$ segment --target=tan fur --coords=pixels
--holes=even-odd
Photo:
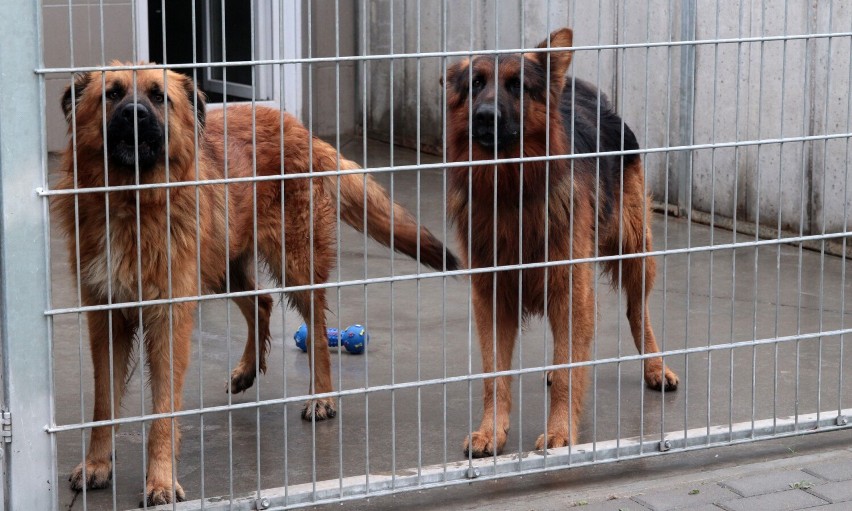
[[[69,241],[71,268],[79,267],[83,305],[194,297],[206,292],[256,291],[255,259],[266,265],[278,282],[289,287],[325,283],[335,263],[335,198],[337,177],[320,175],[314,178],[202,185],[56,196],[52,206]],[[208,113],[204,124],[204,102],[190,79],[172,72],[149,70],[136,73],[137,104],[149,105],[161,126],[168,126],[168,159],[163,154],[151,168],[138,171],[140,184],[160,183],[171,182],[247,177],[280,175],[299,173],[358,168],[323,141],[315,138],[294,118],[273,109],[238,105]],[[141,326],[137,307],[87,313],[95,386],[94,421],[110,420],[119,414],[133,338],[142,326],[155,414],[181,410],[182,386],[189,361],[195,301],[174,304],[142,306]],[[79,75],[62,100],[70,127],[77,125],[64,155],[60,190],[136,184],[135,169],[112,165],[104,172],[104,123],[119,115],[117,101],[108,97],[104,113],[101,100],[103,83],[108,93],[120,86],[132,97],[134,82],[131,70]],[[401,206],[391,203],[385,191],[368,176],[360,174],[340,177],[341,219],[361,230],[366,196],[368,233],[379,241],[413,257],[419,257],[422,263],[435,268],[456,268],[455,258]],[[150,506],[184,499],[182,487],[172,485],[181,434],[176,420],[153,420],[148,442],[147,500]],[[242,392],[253,384],[257,369],[264,373],[270,338],[269,317],[274,303],[268,294],[234,298],[248,325],[249,333],[243,356],[233,371],[228,387],[230,392]],[[110,480],[111,427],[94,428],[86,461],[76,468],[70,479],[74,489],[104,487]],[[290,293],[289,298],[310,328],[324,339],[326,300],[323,289]],[[308,393],[333,392],[327,343],[314,343],[308,336],[309,367],[314,367]],[[320,420],[335,416],[335,398],[309,400],[303,411],[303,418]],[[168,121],[164,104],[158,104],[150,91],[158,89],[168,94]],[[394,231],[390,230],[390,209],[394,209]],[[114,381],[110,383],[110,341]],[[251,144],[255,125],[256,154]]]
[[[596,213],[594,161],[576,159],[573,175],[569,161],[534,162],[525,162],[522,174],[518,164],[483,165],[472,165],[450,171],[448,206],[466,262],[473,268],[580,259],[595,257],[596,216],[600,238],[599,255],[637,254],[652,248],[641,162],[623,169],[623,197],[608,216]],[[593,265],[584,263],[473,275],[473,304],[484,373],[510,370],[519,317],[547,313],[554,341],[553,364],[589,361],[594,327]],[[447,74],[448,148],[451,161],[493,160],[495,151],[470,142],[471,104],[466,77],[459,86],[458,74],[470,69],[483,81],[481,102],[495,103],[493,79],[503,84],[518,77],[522,60],[502,59],[497,71],[488,59],[463,60],[452,66]],[[522,56],[550,75],[550,102],[524,95],[523,157],[569,154],[572,146],[559,107],[572,52],[529,53]],[[541,434],[536,443],[537,450],[576,443],[587,383],[587,367],[552,371],[547,436]],[[618,262],[606,264],[614,285],[621,282],[627,297],[629,322],[638,350],[649,353],[659,352],[651,326],[646,299],[654,283],[655,267],[653,258],[633,258],[622,261],[620,280]],[[477,457],[500,453],[506,441],[512,401],[511,376],[484,379],[482,420],[478,429],[464,442],[464,450]],[[645,379],[651,388],[675,388],[679,379],[657,357],[645,361]],[[566,48],[572,45],[572,31],[564,28],[540,44],[539,48]],[[518,149],[498,153],[497,158],[517,158]],[[523,209],[519,209],[521,184],[523,188]],[[619,224],[623,229],[619,251]],[[518,93],[508,100],[518,103]],[[499,206],[494,205],[495,188]],[[523,239],[518,224],[523,224]]]

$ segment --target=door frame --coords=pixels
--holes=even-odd
[[[262,59],[280,60],[297,59],[302,57],[302,0],[283,0],[272,3],[272,14],[271,33],[260,26],[258,32],[263,38],[259,46],[261,52],[269,52]],[[303,111],[302,64],[289,64],[272,68],[275,72],[270,71],[272,76],[271,100],[255,102],[261,105],[266,105],[284,109],[300,119]],[[148,0],[134,0],[136,24],[136,55],[139,60],[146,61],[150,59],[148,21]],[[222,103],[210,103],[207,108],[222,108]]]

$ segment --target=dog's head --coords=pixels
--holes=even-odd
[[[73,130],[72,143],[76,142],[78,150],[102,151],[106,147],[110,167],[134,172],[137,165],[140,171],[148,171],[164,161],[167,151],[170,159],[195,150],[195,125],[199,132],[203,129],[205,114],[204,97],[189,77],[170,71],[150,69],[137,71],[123,70],[78,74],[61,99],[70,134]]]
[[[520,139],[522,123],[525,138],[545,129],[547,116],[558,113],[560,96],[565,85],[565,75],[572,60],[572,52],[568,50],[573,43],[573,32],[567,27],[554,32],[536,48],[549,50],[532,52],[521,55],[483,55],[457,62],[448,68],[442,83],[446,85],[447,103],[451,118],[450,128],[460,140],[455,140],[466,147],[468,136],[476,146],[488,151],[504,152],[516,148]],[[550,95],[549,114],[547,100]]]

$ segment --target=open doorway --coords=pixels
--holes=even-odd
[[[146,27],[147,40],[142,43],[150,61],[171,64],[221,62],[240,62],[301,57],[301,21],[299,2],[196,0],[181,2],[166,2],[162,0],[142,0],[146,12],[142,13]],[[283,65],[221,66],[177,69],[197,80],[200,89],[206,93],[210,104],[245,101],[274,102],[295,114],[301,110],[301,70],[298,64]],[[282,33],[288,34],[285,39],[280,38]]]

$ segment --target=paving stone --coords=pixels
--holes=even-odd
[[[602,502],[579,506],[572,508],[578,511],[648,511],[648,508],[628,498],[619,498]]]
[[[744,498],[718,503],[718,505],[727,511],[755,511],[759,510],[790,511],[809,508],[826,504],[827,502],[802,490],[789,490],[787,491],[767,494]]]
[[[852,501],[852,481],[839,481],[816,486],[808,490],[808,492],[832,503],[848,502]]]
[[[721,508],[714,504],[706,504],[699,506],[695,507],[691,506],[683,508],[679,508],[675,511],[723,511]]]
[[[803,468],[804,471],[822,478],[829,481],[839,481],[852,480],[852,459],[832,462],[809,465]]]
[[[655,511],[667,511],[679,509],[694,509],[701,505],[710,504],[733,499],[740,496],[726,488],[711,484],[685,486],[661,491],[652,491],[632,498]],[[698,493],[690,494],[694,490],[698,490]]]
[[[799,470],[782,471],[766,473],[753,476],[730,480],[722,482],[721,484],[743,496],[748,497],[782,491],[791,489],[790,485],[804,481],[814,484],[823,482],[819,477]]]
[[[809,510],[820,511],[850,511],[850,507],[849,503],[839,503],[837,504],[827,504],[823,506],[819,506],[810,508],[808,508]]]

